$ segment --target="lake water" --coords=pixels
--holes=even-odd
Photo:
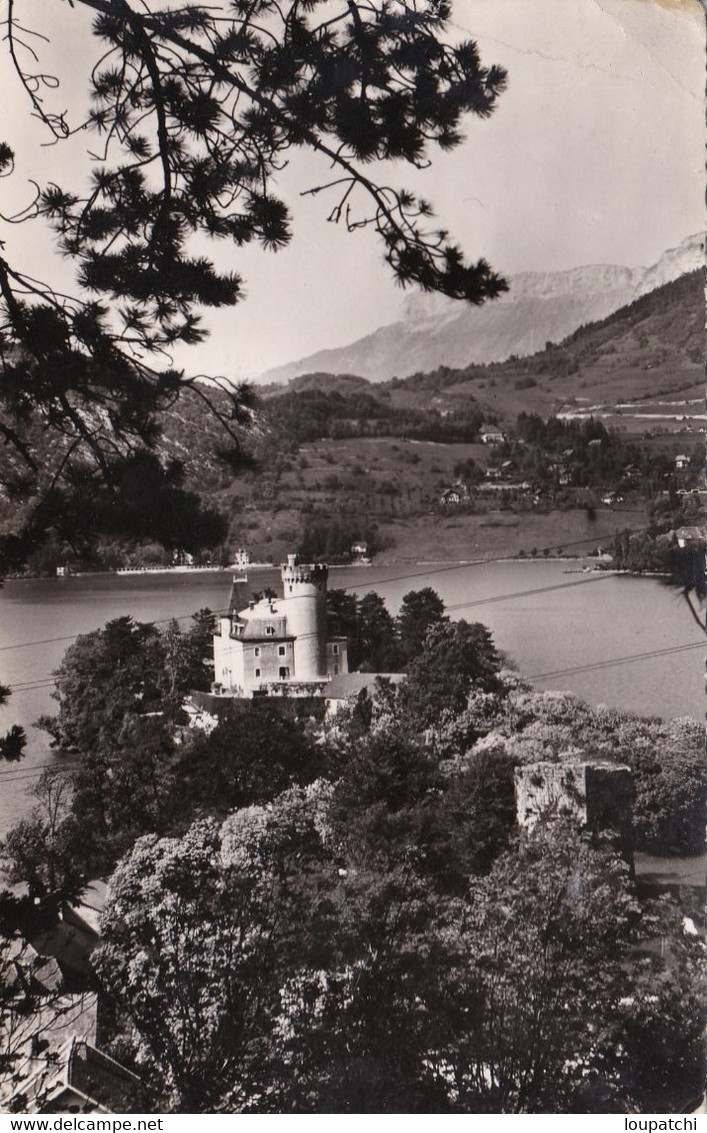
[[[451,617],[483,622],[491,629],[496,643],[538,687],[571,689],[591,703],[604,703],[648,715],[702,717],[704,712],[704,636],[681,598],[654,579],[578,572],[576,565],[557,561],[492,563],[488,564],[363,567],[331,570],[329,586],[353,588],[360,594],[375,588],[395,613],[407,591],[431,585],[444,600]],[[0,765],[0,835],[33,805],[24,792],[36,781],[41,766],[54,760],[46,735],[31,726],[39,715],[53,710],[51,675],[74,636],[100,628],[110,619],[129,614],[141,621],[165,621],[173,617],[185,618],[199,608],[224,609],[230,593],[230,572],[123,576],[99,575],[61,579],[8,581],[0,594],[0,682],[14,686],[13,697],[0,712],[0,731],[18,722],[29,731],[28,756],[18,765]],[[268,585],[274,575],[262,570],[252,574],[254,588]]]

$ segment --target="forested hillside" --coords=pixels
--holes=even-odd
[[[457,480],[464,466],[482,480],[498,456],[479,441],[482,427],[498,424],[508,435],[522,437],[518,414],[601,420],[604,430],[615,433],[613,464],[617,476],[580,477],[577,483],[599,491],[618,488],[621,467],[636,461],[641,436],[651,431],[650,447],[663,470],[677,451],[697,452],[697,423],[690,418],[699,411],[704,347],[702,283],[698,272],[659,288],[601,322],[580,329],[568,339],[533,356],[496,365],[455,370],[446,367],[376,386],[357,376],[314,374],[294,379],[288,386],[262,389],[248,426],[236,426],[241,453],[234,458],[233,443],[198,390],[186,390],[167,420],[159,448],[162,461],[172,462],[173,480],[215,514],[213,520],[198,527],[190,521],[190,507],[174,495],[166,506],[180,508],[181,547],[160,543],[160,523],[151,523],[142,540],[102,539],[96,563],[167,561],[176,549],[229,561],[235,547],[246,546],[257,558],[279,557],[292,546],[331,556],[344,554],[354,539],[364,539],[375,549],[392,549],[401,536],[398,524],[436,513],[442,491]],[[32,570],[52,569],[60,560],[84,560],[81,546],[72,546],[57,527],[53,541],[29,561]],[[34,502],[6,498],[2,512],[3,531],[11,533],[16,516]],[[535,485],[538,472],[518,450],[506,450],[520,472]],[[227,413],[227,399],[217,388],[203,387],[211,405]],[[573,506],[572,495],[546,499],[542,507]],[[325,524],[328,533],[312,537]],[[576,444],[568,434],[565,448]]]

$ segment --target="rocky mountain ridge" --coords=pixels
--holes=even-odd
[[[542,349],[546,342],[559,342],[582,325],[602,319],[641,296],[704,265],[704,239],[701,234],[688,237],[678,247],[665,252],[656,263],[648,267],[629,268],[616,265],[593,265],[556,272],[524,272],[510,278],[511,292],[479,308],[465,307],[440,295],[413,294],[406,300],[402,320],[380,327],[371,334],[341,348],[325,350],[267,372],[259,379],[264,382],[285,382],[294,377],[313,372],[358,374],[376,383],[445,365],[456,367],[502,361],[513,356],[525,356]]]

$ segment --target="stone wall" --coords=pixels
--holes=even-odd
[[[245,703],[255,708],[266,705],[276,706],[283,715],[292,719],[324,719],[326,704],[323,695],[303,696],[269,696],[250,698],[246,700],[228,695],[219,695],[195,690],[190,693],[189,698],[196,708],[220,719],[224,718]]]
[[[602,831],[614,831],[617,846],[630,857],[633,843],[633,774],[628,766],[605,762],[568,762],[559,763],[541,762],[520,766],[515,770],[516,815],[518,824],[531,832],[541,820],[565,818],[596,834]]]

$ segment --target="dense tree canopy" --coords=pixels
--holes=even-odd
[[[22,758],[26,744],[26,734],[23,728],[18,725],[12,725],[4,735],[0,736],[0,759],[10,762],[16,762]],[[0,706],[6,703],[11,691],[8,687],[0,684]]]
[[[117,1005],[122,1041],[129,1041],[163,1108],[199,1112],[496,1112],[639,1111],[664,1096],[666,1070],[684,1090],[700,1068],[699,943],[684,938],[674,912],[641,905],[630,882],[628,866],[607,846],[590,844],[571,826],[554,825],[509,846],[487,873],[473,873],[458,895],[444,894],[424,868],[424,834],[416,856],[382,848],[374,825],[364,837],[342,840],[344,821],[327,783],[286,792],[266,807],[243,808],[221,824],[200,820],[181,838],[142,838],[114,875],[103,948],[97,959],[99,977]],[[639,1036],[652,1035],[673,994],[679,999],[683,1031],[669,1023],[673,1058],[647,1050]],[[670,942],[670,960],[635,959],[639,941],[657,932]],[[650,1067],[661,1063],[662,1083],[651,1081]],[[378,804],[371,783],[367,805]]]
[[[678,905],[649,898],[649,886],[617,852],[611,830],[590,832],[552,814],[532,832],[518,829],[513,779],[518,764],[598,759],[629,764],[634,774],[636,848],[664,853],[699,850],[706,799],[703,736],[698,722],[650,720],[587,705],[567,692],[536,692],[517,674],[504,670],[486,627],[447,620],[437,594],[423,591],[405,596],[413,627],[429,620],[420,651],[400,685],[384,681],[326,722],[297,719],[294,701],[237,702],[190,727],[178,707],[185,686],[204,677],[210,618],[205,610],[185,632],[172,622],[162,631],[121,618],[70,647],[58,676],[59,714],[49,725],[60,746],[81,755],[80,766],[45,777],[35,792],[39,806],[4,841],[1,864],[12,881],[27,884],[36,912],[55,917],[58,897],[74,893],[87,877],[115,869],[97,972],[109,1008],[105,1042],[135,1068],[151,1091],[152,1108],[198,1112],[629,1112],[673,1110],[699,1091],[704,1014],[700,975],[705,946],[683,917],[701,918],[697,886],[683,886]],[[339,590],[331,603],[341,620],[381,629],[381,642],[400,646],[399,630],[376,594],[360,599]]]
[[[145,1060],[159,1072],[160,1084],[175,1109],[189,1112],[248,1108],[248,1100],[267,1087],[274,1051],[266,1040],[279,1011],[280,987],[296,952],[307,965],[312,889],[307,880],[324,854],[317,826],[318,802],[315,788],[309,792],[293,790],[281,796],[274,807],[244,809],[220,824],[206,819],[193,825],[182,839],[142,837],[114,875],[103,947],[96,962],[99,976],[112,990]]]
[[[40,721],[61,754],[80,757],[72,774],[73,792],[70,809],[59,836],[69,845],[77,871],[88,874],[110,870],[119,856],[146,830],[162,830],[174,815],[175,799],[181,787],[176,768],[179,754],[178,732],[187,720],[181,705],[188,691],[210,686],[211,668],[207,664],[213,618],[208,610],[201,610],[184,630],[173,621],[160,633],[154,626],[123,617],[108,623],[103,630],[80,636],[67,652],[55,677],[58,714]]]
[[[407,668],[407,677],[400,691],[402,705],[414,727],[423,728],[434,724],[444,712],[456,714],[465,709],[472,688],[490,693],[498,688],[496,676],[501,667],[501,658],[494,645],[491,634],[483,625],[460,620],[456,622],[442,621],[430,625],[420,649],[411,659]]]
[[[443,601],[431,587],[425,587],[419,590],[408,592],[403,599],[397,619],[397,627],[403,657],[406,663],[416,657],[424,646],[428,631],[431,626],[439,624],[446,619]]]

